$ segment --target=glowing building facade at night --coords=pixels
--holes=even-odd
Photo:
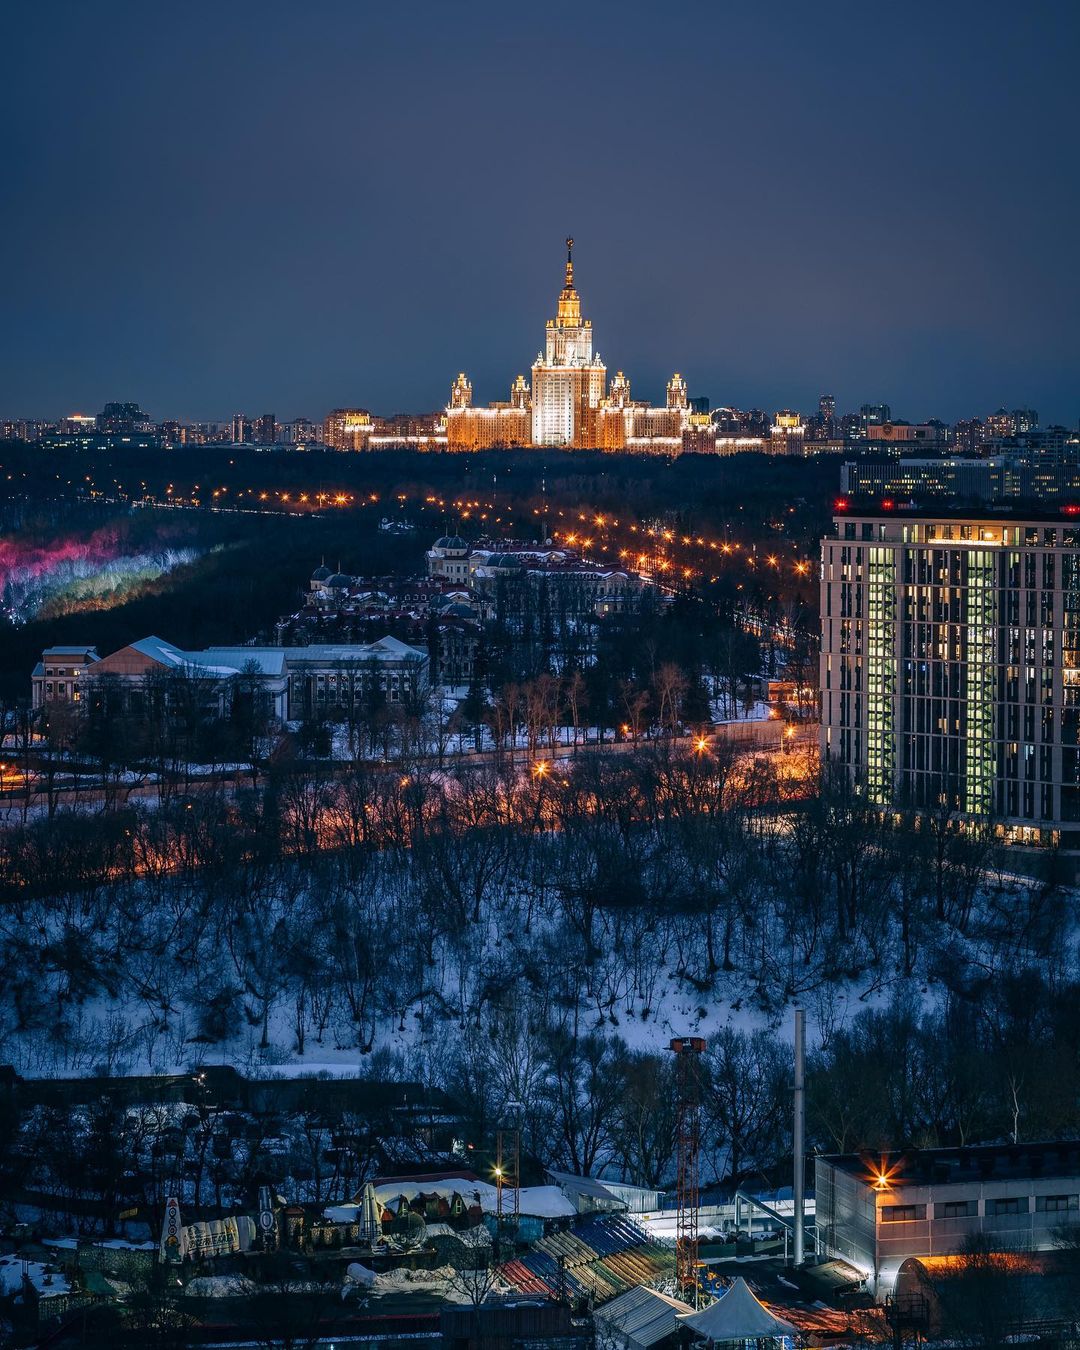
[[[847,769],[874,804],[924,811],[949,811],[990,822],[1007,839],[1080,850],[1080,522],[1065,509],[1059,517],[1027,518],[1017,513],[990,516],[894,507],[887,512],[840,514],[822,545],[821,754]]]
[[[513,381],[509,401],[473,407],[471,383],[463,372],[454,382],[446,412],[447,445],[452,450],[476,450],[497,446],[549,446],[579,449],[634,450],[674,453],[683,449],[683,435],[690,427],[690,407],[685,381],[678,373],[668,382],[666,407],[658,408],[631,400],[629,380],[620,370],[606,390],[606,366],[594,349],[591,320],[582,317],[580,297],[574,285],[573,240],[568,238],[564,281],[554,318],[547,320],[544,349],[533,362],[531,387],[522,374]]]

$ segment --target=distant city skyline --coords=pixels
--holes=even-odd
[[[630,373],[641,396],[658,403],[675,368],[692,394],[744,406],[813,408],[826,390],[844,407],[883,399],[911,419],[966,417],[1001,406],[1037,406],[1045,421],[1075,424],[1080,408],[1080,283],[1071,231],[1080,201],[1073,75],[1080,52],[1080,10],[1059,4],[873,7],[831,3],[749,10],[691,1],[667,11],[644,4],[528,7],[415,5],[407,25],[385,9],[326,0],[315,8],[247,4],[166,9],[120,0],[89,8],[45,3],[6,16],[6,78],[0,92],[8,275],[0,302],[0,412],[5,416],[59,416],[134,397],[160,417],[205,421],[273,409],[283,418],[359,403],[386,412],[444,407],[450,380],[466,367],[480,402],[505,397],[507,353],[529,355],[551,298],[551,253],[567,233],[576,237],[587,308],[606,340],[600,354]]]
[[[186,416],[144,407],[143,400],[127,397],[132,391],[123,391],[123,399],[108,398],[64,411],[14,411],[0,407],[0,426],[16,422],[61,426],[68,432],[101,430],[102,411],[114,406],[139,406],[147,428],[169,426],[235,428],[238,421],[254,431],[269,418],[276,432],[300,423],[320,427],[327,417],[346,408],[362,408],[377,418],[439,415],[452,407],[449,400],[423,407],[380,407],[375,400],[356,400],[333,408],[291,411],[277,407],[258,409],[254,405],[223,414]],[[884,420],[899,426],[938,423],[949,429],[980,421],[992,435],[1016,434],[994,428],[993,423],[1003,415],[1036,413],[1032,428],[1056,426],[1075,431],[1080,425],[1080,418],[1064,421],[1047,417],[1028,403],[998,403],[957,418],[913,415],[884,398],[847,403],[833,398],[838,436],[842,434],[841,422],[873,408],[884,408],[889,414]],[[755,404],[733,400],[721,401],[699,391],[693,394],[693,400],[706,400],[713,415],[729,408],[738,413],[763,413],[767,419],[792,409],[808,424],[820,418],[820,401],[833,397],[825,391],[802,406],[792,400]],[[484,402],[485,391],[477,391],[477,404]],[[641,387],[634,381],[635,398]],[[661,403],[666,392],[661,388]]]

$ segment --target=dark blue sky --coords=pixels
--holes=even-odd
[[[1020,404],[1074,425],[1080,412],[1077,237],[1080,202],[1080,5],[1025,3],[633,3],[363,3],[359,0],[32,3],[0,12],[3,284],[0,288],[0,416],[95,411],[107,398],[138,398],[154,417],[225,417],[235,410],[319,417],[331,406],[361,404],[381,412],[442,405],[456,370],[469,371],[478,400],[498,398],[535,356],[560,283],[565,233],[576,236],[579,290],[608,369],[624,368],[638,396],[658,398],[673,368],[717,404],[811,407],[826,389],[845,407],[886,399],[897,416],[954,418]]]

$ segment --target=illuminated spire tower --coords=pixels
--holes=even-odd
[[[461,371],[454,382],[451,389],[450,408],[457,409],[469,408],[472,403],[472,386],[465,373]]]
[[[574,286],[573,239],[568,237],[564,286],[559,297],[556,317],[547,321],[545,350],[533,364],[532,437],[534,444],[589,448],[597,444],[595,411],[604,395],[606,369],[599,357],[593,354],[591,321],[581,317],[580,299]]]

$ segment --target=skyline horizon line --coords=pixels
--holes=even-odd
[[[449,405],[399,407],[390,412],[378,412],[374,404],[359,400],[336,402],[316,417],[302,411],[290,416],[279,417],[276,408],[263,408],[261,412],[248,412],[234,405],[233,411],[222,414],[169,414],[161,416],[146,414],[155,423],[176,422],[181,425],[201,425],[224,424],[239,416],[256,418],[267,415],[274,415],[280,425],[304,419],[318,425],[333,412],[344,409],[362,411],[385,420],[403,416],[434,416],[446,411]],[[891,399],[883,398],[850,405],[841,413],[838,398],[836,419],[858,414],[864,408],[882,406],[890,408],[889,422],[894,425],[928,425],[936,422],[949,427],[968,420],[984,420],[999,413],[1033,411],[1039,414],[1037,426],[1043,429],[1060,426],[1070,430],[1080,428],[1080,413],[1074,423],[1043,417],[1035,401],[1002,401],[982,412],[971,412],[956,418],[940,417],[932,413],[919,418],[894,413]],[[692,399],[704,397],[709,399],[709,414],[728,408],[741,413],[759,412],[774,414],[793,411],[809,419],[817,416],[817,409],[811,410],[796,400],[781,402],[717,402],[709,395],[691,395]],[[84,411],[92,404],[86,403],[78,408],[63,412],[39,413],[13,413],[0,411],[0,423],[25,422],[58,422],[78,417],[97,417],[99,413]],[[107,397],[101,400],[102,410],[109,403],[133,403],[146,413],[139,398]],[[836,397],[827,391],[823,391],[816,398]],[[487,403],[479,402],[474,406],[485,407]]]

